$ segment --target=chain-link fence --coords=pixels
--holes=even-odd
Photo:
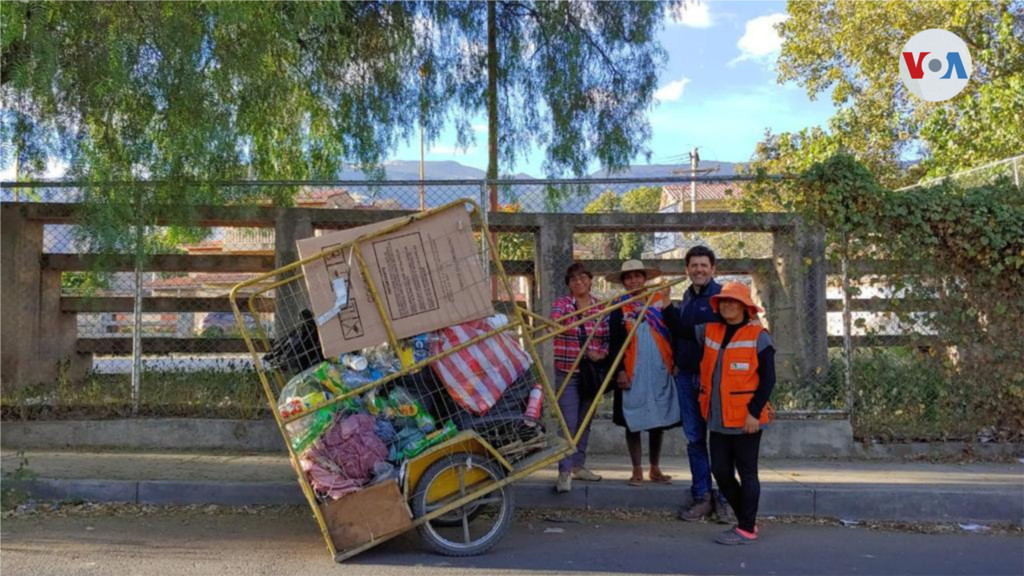
[[[766,311],[764,318],[776,342],[780,379],[772,403],[788,416],[846,415],[856,400],[859,411],[880,413],[898,405],[925,407],[906,411],[907,430],[916,418],[927,418],[956,387],[947,378],[930,381],[906,398],[871,392],[872,384],[883,390],[901,378],[927,378],[930,370],[914,362],[928,350],[908,341],[921,330],[887,318],[881,301],[901,297],[898,281],[878,275],[882,288],[851,293],[844,306],[840,269],[826,265],[824,236],[785,214],[741,214],[731,210],[731,199],[743,194],[743,177],[687,177],[638,179],[384,182],[292,182],[228,183],[214,187],[218,205],[187,205],[203,194],[191,193],[177,206],[174,192],[146,196],[141,211],[132,202],[100,216],[82,208],[90,203],[87,193],[73,186],[3,187],[5,261],[28,263],[35,273],[21,273],[17,282],[4,285],[5,408],[29,415],[90,405],[93,412],[140,414],[251,417],[265,414],[251,363],[226,297],[234,284],[296,259],[295,240],[468,198],[496,208],[486,215],[514,290],[497,307],[521,306],[546,315],[553,299],[567,291],[562,278],[570,263],[581,261],[596,275],[592,291],[600,298],[612,297],[622,288],[604,280],[628,259],[642,259],[671,279],[685,275],[685,251],[696,245],[710,246],[717,256],[716,280],[746,282]],[[274,335],[273,301],[259,319],[246,317],[247,325],[261,322]],[[7,344],[10,336],[28,325],[37,326],[23,340],[47,345]],[[121,239],[103,244],[103,236],[127,237],[142,234],[141,251]],[[999,167],[1013,175],[1021,163],[1016,159]],[[674,288],[672,298],[681,299],[688,282]],[[28,232],[16,238],[7,228]],[[18,304],[8,307],[8,293]],[[863,424],[872,435],[878,428]]]
[[[546,233],[535,234],[530,226],[518,228],[498,227],[503,259],[543,262],[550,273],[546,279],[542,273],[523,282],[539,282],[522,299],[544,313],[543,304],[569,291],[564,284],[564,272],[574,262],[584,263],[594,275],[592,293],[603,300],[623,293],[623,287],[605,279],[618,271],[625,260],[636,259],[662,271],[661,282],[685,277],[685,252],[697,245],[710,247],[716,255],[716,282],[739,281],[751,286],[766,311],[765,322],[776,336],[779,362],[779,384],[772,403],[787,416],[840,415],[848,410],[841,372],[830,366],[826,328],[825,273],[822,255],[812,256],[814,240],[770,215],[749,215],[732,212],[732,200],[743,193],[744,180],[737,178],[705,177],[694,181],[679,179],[576,181],[503,183],[499,188],[501,208],[509,212],[559,210],[544,221]],[[685,281],[672,288],[672,299],[681,300],[691,284]]]
[[[963,439],[985,441],[1019,440],[1024,433],[1024,420],[1002,416],[1021,405],[1024,368],[1024,319],[1019,314],[1020,306],[995,293],[976,293],[969,279],[955,277],[942,262],[921,261],[929,246],[913,246],[913,240],[880,244],[876,238],[854,238],[855,261],[847,262],[846,290],[838,274],[829,285],[830,334],[835,333],[834,344],[842,339],[842,370],[845,389],[850,391],[855,429],[862,437],[901,440]],[[948,182],[963,190],[1004,182],[1011,182],[1018,200],[996,208],[1019,211],[1024,171],[1024,156],[1018,156],[940,178],[928,179],[896,192],[942,193],[934,188]],[[950,237],[961,246],[975,245],[978,254],[988,249],[989,238],[972,237],[950,213]],[[995,228],[995,234],[1013,233],[1009,229]],[[907,239],[913,239],[913,228],[908,226]],[[986,211],[992,206],[980,205],[975,208]],[[974,209],[967,209],[966,216],[975,216]],[[993,220],[980,226],[992,229]]]
[[[1017,188],[1021,188],[1024,177],[1024,155],[1009,158],[994,162],[972,169],[954,173],[941,177],[924,179],[916,184],[899,189],[899,191],[908,190],[921,187],[931,187],[947,181],[966,187],[983,185],[1004,177],[1010,179]]]

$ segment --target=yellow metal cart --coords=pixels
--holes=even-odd
[[[549,383],[537,347],[627,303],[606,303],[576,312],[556,323],[515,305],[515,289],[505,272],[479,206],[471,200],[462,200],[374,227],[372,231],[235,286],[229,294],[235,314],[304,493],[332,556],[340,562],[415,527],[429,548],[447,556],[479,555],[497,544],[509,529],[515,505],[510,485],[574,452],[581,433],[572,438],[556,402],[569,380],[560,383],[556,391]],[[460,332],[461,341],[434,339],[427,348],[411,353],[412,343],[395,331],[387,289],[369,267],[371,246],[451,210],[461,210],[472,230],[452,230],[452,234],[475,234],[474,254],[459,254],[461,267],[470,266],[479,282],[485,282],[489,301],[510,303],[504,317],[475,324],[476,332]],[[405,456],[392,478],[334,500],[310,483],[310,446],[296,446],[296,438],[311,420],[328,420],[331,427],[371,405],[375,398],[391,394],[399,388],[416,396],[421,410],[434,414],[436,429],[420,442],[427,447]],[[282,414],[279,395],[297,373],[324,361],[317,336],[317,320],[309,310],[312,293],[303,268],[340,255],[365,284],[365,302],[341,302],[335,314],[360,305],[375,307],[387,337],[374,354],[394,360],[389,369],[374,369],[368,381],[365,366],[356,365],[348,369],[360,371],[354,385],[347,378],[355,373],[345,372],[343,389],[308,409]],[[468,372],[502,381],[506,387],[487,410],[474,411],[451,401],[441,366],[460,363]],[[591,420],[602,395],[598,393],[583,424]],[[652,300],[654,289],[629,298]],[[542,395],[543,411],[528,416]],[[340,358],[330,358],[337,370],[347,370]],[[612,378],[608,375],[601,388],[602,394]],[[508,359],[517,355],[519,369]],[[283,350],[289,361],[279,361]]]

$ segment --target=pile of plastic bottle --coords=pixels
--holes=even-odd
[[[367,413],[377,419],[377,433],[389,448],[389,461],[398,464],[457,434],[457,427],[449,420],[441,424],[404,388],[397,385],[385,394],[381,387],[376,387],[359,396],[353,396],[326,406],[330,401],[381,379],[399,370],[400,366],[396,357],[386,345],[365,351],[363,355],[347,354],[335,361],[325,361],[309,368],[293,377],[279,395],[278,409],[282,419],[313,411],[316,413],[286,425],[292,448],[300,455],[304,452],[331,427],[339,415]]]

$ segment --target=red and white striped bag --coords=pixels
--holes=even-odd
[[[498,401],[506,389],[532,365],[532,359],[508,332],[503,332],[474,344],[435,362],[431,366],[457,404],[476,415],[483,415]],[[434,340],[430,353],[434,356],[493,330],[488,320],[475,320],[436,331],[440,339]]]

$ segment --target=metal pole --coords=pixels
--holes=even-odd
[[[698,150],[695,146],[690,154],[691,164],[691,213],[697,213],[697,193],[696,189],[697,183],[696,179],[699,162],[699,155]]]
[[[488,205],[487,201],[488,195],[488,187],[486,182],[480,184],[479,195],[479,200],[478,204],[481,210],[481,220],[485,229],[489,229],[488,224]],[[489,246],[490,244],[484,234],[481,234],[482,256],[482,264],[484,268],[485,279],[490,282],[491,278]]]
[[[20,150],[16,150],[14,157],[14,172],[16,181],[21,181],[20,166],[19,158],[20,156]],[[13,193],[14,198],[14,202],[20,202],[20,188],[14,188]]]
[[[841,273],[843,313],[843,341],[844,377],[846,388],[846,407],[852,418],[854,403],[854,390],[852,360],[853,349],[852,340],[852,304],[850,296],[849,261],[848,255],[844,253],[841,262]]]
[[[420,140],[420,156],[419,177],[420,183],[419,187],[420,201],[420,211],[426,211],[425,173],[425,137],[424,112],[421,107],[419,118]],[[427,73],[425,66],[421,66],[419,70],[420,86],[419,86],[421,98],[424,91],[424,86]]]
[[[423,123],[421,118],[420,125],[420,157],[419,176],[420,180],[419,197],[420,211],[426,211],[425,192],[425,140]]]
[[[135,264],[134,268],[135,280],[133,299],[133,330],[131,392],[131,408],[133,416],[139,412],[142,370],[142,283],[144,244],[144,233],[142,203],[142,189],[136,191],[136,205]]]
[[[1020,174],[1019,165],[1020,157],[1013,159],[1013,163],[1014,179],[1015,185],[1018,189],[1021,187],[1020,182]]]

